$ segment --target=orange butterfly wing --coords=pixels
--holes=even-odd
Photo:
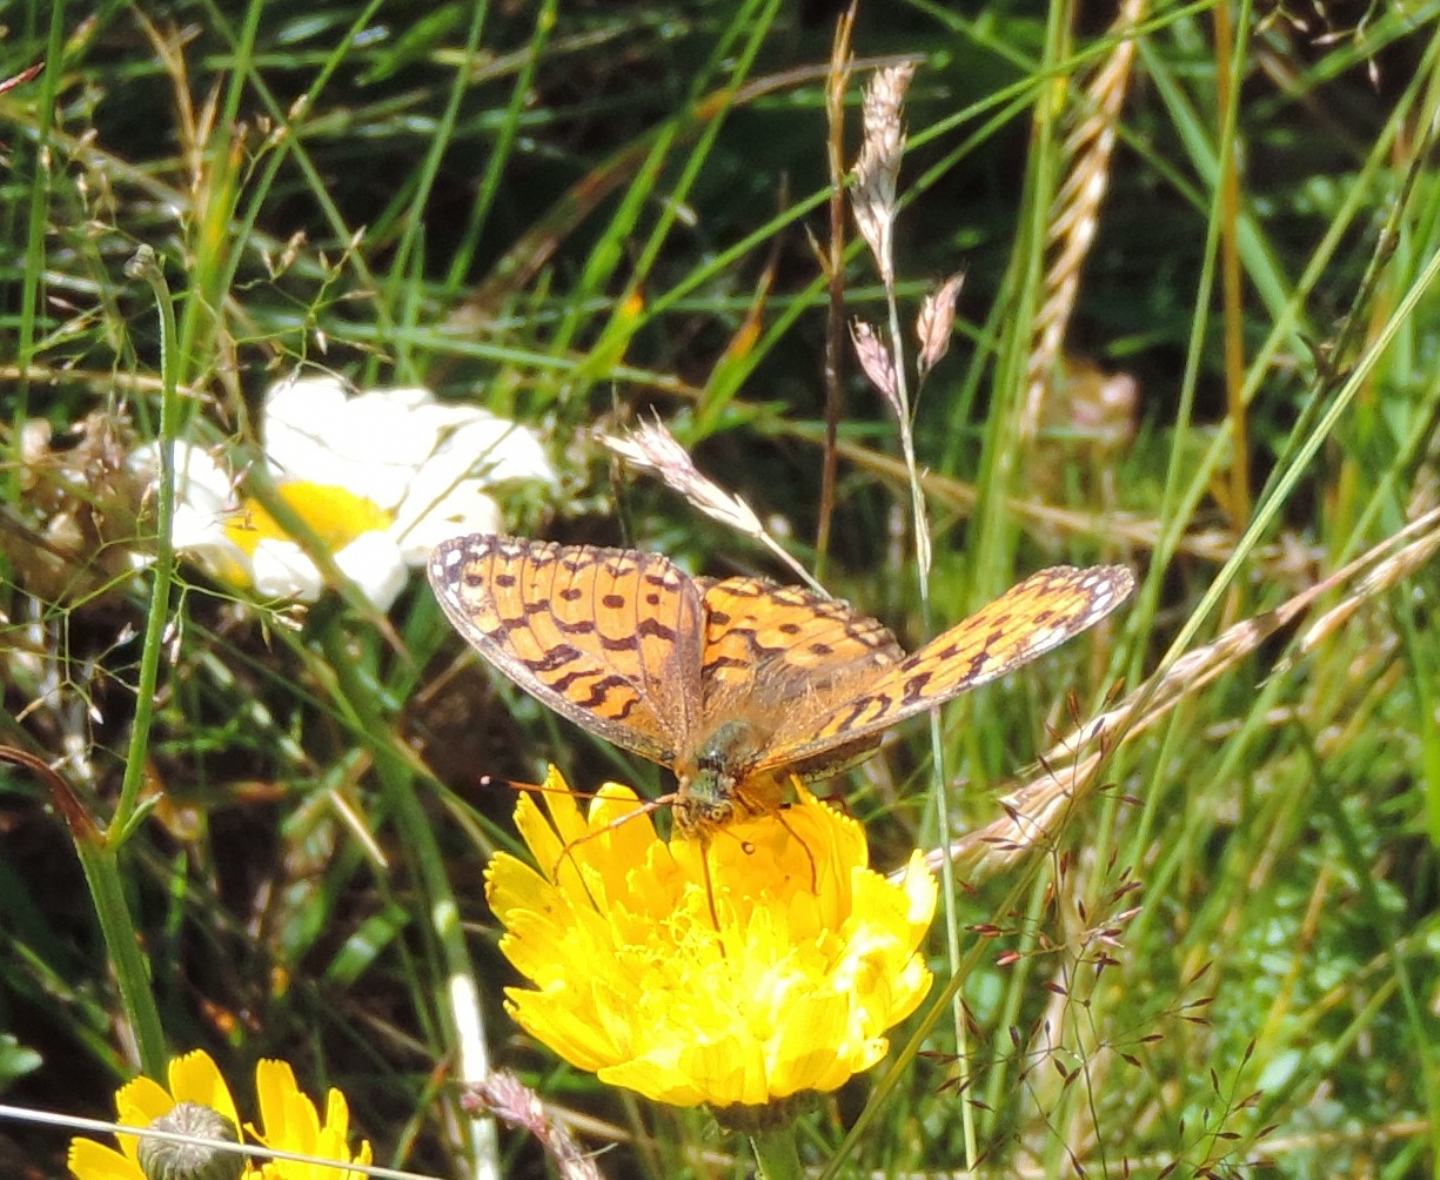
[[[611,742],[669,767],[688,745],[700,712],[701,598],[696,583],[664,557],[627,550],[562,545],[478,533],[442,543],[431,555],[427,574],[441,607],[460,634],[510,680],[557,712]]]
[[[430,557],[429,576],[439,602],[455,628],[502,673],[555,711],[605,739],[682,773],[694,773],[700,756],[720,749],[738,780],[757,784],[780,773],[809,777],[832,773],[871,751],[887,728],[1019,668],[1103,619],[1133,592],[1134,577],[1123,567],[1057,567],[1037,573],[907,657],[881,623],[807,590],[750,578],[692,579],[663,557],[635,551],[574,546],[476,534],[441,544]]]
[[[781,731],[786,727],[807,731],[813,721],[863,690],[905,657],[891,633],[880,622],[859,614],[844,603],[795,586],[780,586],[763,580],[743,577],[703,583],[706,624],[702,654],[703,718],[700,731],[702,742],[719,732],[728,736],[721,742],[731,772],[743,781],[776,747],[789,741]],[[833,774],[872,752],[879,737],[854,743],[836,742],[811,764],[784,760],[784,771],[806,779]]]
[[[1119,566],[1082,568],[1063,566],[1040,571],[863,685],[850,698],[836,702],[821,716],[797,715],[783,719],[753,771],[773,770],[820,757],[828,751],[874,737],[899,722],[1018,669],[1095,624],[1123,603],[1135,587],[1131,571]]]
[[[701,672],[706,721],[743,709],[794,708],[818,696],[843,695],[849,685],[874,679],[881,670],[897,665],[905,655],[891,633],[876,620],[857,614],[844,602],[823,597],[799,586],[780,586],[761,579],[738,577],[712,582],[702,581],[705,622]]]

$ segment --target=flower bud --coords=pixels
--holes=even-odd
[[[219,1151],[202,1141],[207,1140],[236,1144],[240,1142],[238,1132],[230,1120],[209,1107],[197,1102],[179,1102],[166,1114],[150,1123],[151,1129],[196,1137],[197,1141],[185,1143],[148,1137],[142,1138],[138,1151],[138,1160],[147,1180],[239,1180],[245,1168],[245,1156],[239,1152]]]

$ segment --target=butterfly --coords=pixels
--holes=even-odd
[[[778,810],[792,776],[806,782],[827,778],[873,754],[889,727],[1021,667],[1106,617],[1132,593],[1135,578],[1124,566],[1054,567],[1035,574],[908,656],[883,624],[809,590],[750,577],[692,578],[660,554],[477,534],[444,541],[429,556],[428,577],[443,611],[460,634],[501,673],[556,712],[613,743],[672,770],[679,779],[673,814],[682,832],[705,834],[733,820]]]

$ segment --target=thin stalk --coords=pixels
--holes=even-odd
[[[1232,135],[1226,152],[1218,158],[1221,226],[1220,240],[1224,338],[1224,365],[1232,448],[1228,515],[1233,525],[1247,520],[1250,511],[1249,448],[1244,390],[1245,370],[1243,331],[1243,291],[1239,241],[1240,199],[1236,139]],[[1238,59],[1242,45],[1237,41],[1231,18],[1230,0],[1220,0],[1212,11],[1215,34],[1216,100],[1224,122],[1233,103],[1232,53]]]
[[[229,290],[226,284],[234,269],[228,259],[242,250],[244,240],[232,233],[245,158],[244,145],[235,119],[244,93],[243,77],[251,66],[264,0],[249,0],[238,39],[232,42],[233,65],[223,111],[204,151],[203,175],[195,189],[189,224],[187,294],[175,347],[178,379],[188,384],[207,372],[210,358],[223,350],[225,300]],[[202,348],[207,361],[201,362]]]
[[[284,104],[275,96],[263,75],[248,54],[242,59],[238,51],[240,43],[221,6],[213,0],[202,0],[206,16],[212,27],[235,46],[235,57],[245,65],[247,83],[259,97],[267,114],[284,133],[277,154],[291,153],[306,182],[306,191],[318,206],[336,241],[346,243],[356,239],[356,232],[345,220],[329,191],[329,186],[302,141],[308,114],[314,108],[323,86],[344,61],[347,47],[353,45],[354,37],[383,6],[384,0],[371,0],[349,25],[347,34],[336,39],[336,46],[302,98],[295,103]],[[343,255],[346,266],[353,270],[360,286],[367,290],[377,289],[381,284],[369,268],[363,250],[347,249]],[[387,336],[395,329],[384,300],[373,300],[371,305],[381,332]],[[237,239],[243,237],[242,226],[233,233]],[[233,278],[234,264],[227,273]]]
[[[157,493],[157,529],[152,590],[136,689],[136,704],[119,801],[104,840],[110,850],[118,850],[128,836],[141,787],[152,723],[159,664],[166,626],[175,556],[172,537],[176,486],[174,451],[180,411],[177,387],[177,327],[171,296],[154,250],[143,244],[127,265],[127,275],[148,282],[155,297],[159,319],[161,360],[160,466]]]
[[[825,249],[826,286],[828,295],[824,363],[825,399],[825,432],[816,541],[816,577],[823,582],[828,552],[838,469],[837,437],[843,399],[842,389],[845,329],[844,266],[845,259],[846,173],[844,158],[844,98],[850,76],[851,38],[859,0],[853,0],[837,21],[826,88],[827,135],[826,154],[830,187],[828,203],[829,231]]]
[[[80,860],[120,995],[122,1005],[137,1047],[142,1071],[153,1079],[164,1080],[167,1063],[167,1053],[163,1028],[151,985],[151,972],[125,897],[125,888],[119,869],[117,853],[96,826],[90,814],[63,777],[40,758],[19,749],[0,746],[0,761],[24,767],[46,784],[55,811],[64,819]]]
[[[967,974],[976,968],[991,948],[987,939],[974,939],[963,957],[959,968],[920,1015],[906,1043],[893,1053],[890,1065],[872,1087],[865,1106],[851,1124],[843,1139],[820,1170],[818,1180],[834,1180],[862,1140],[879,1118],[922,1047],[943,1018],[945,1006],[954,1004]],[[1014,884],[995,908],[995,912],[1007,914],[1018,911],[1031,888],[1042,862],[1035,858],[1023,867]]]
[[[19,490],[19,474],[23,470],[21,428],[28,415],[30,367],[34,360],[35,336],[40,280],[45,271],[45,230],[49,191],[52,119],[61,75],[65,5],[62,0],[56,0],[52,7],[45,70],[42,75],[42,94],[34,154],[36,170],[32,183],[19,319],[18,359],[20,372],[12,421],[13,452],[5,480],[6,489],[11,495]]]
[[[901,444],[911,495],[911,506],[917,558],[917,578],[923,632],[927,637],[933,633],[933,614],[929,583],[932,555],[924,492],[915,455],[905,353],[893,282],[886,284],[888,322],[900,409],[899,420]],[[936,819],[941,841],[949,841],[951,831],[941,715],[939,707],[930,710],[928,716],[933,772],[932,789]],[[948,857],[941,861],[941,875],[948,965],[952,975],[959,971],[962,957],[953,863]],[[968,1092],[970,1078],[962,991],[957,987],[952,996],[952,1011],[959,1077],[959,1093]],[[969,1103],[960,1104],[967,1165],[972,1168],[978,1153],[974,1113]]]
[[[283,111],[271,98],[269,103],[277,128],[260,153],[266,157],[265,167],[258,175],[247,173],[249,201],[245,212],[234,220],[230,235],[234,241],[273,248],[276,243],[267,243],[257,226],[280,168],[293,151],[302,156],[301,138],[307,128],[309,113],[314,110],[326,84],[343,62],[346,52],[380,7],[384,0],[370,0],[335,41],[335,45],[301,97]],[[217,290],[228,292],[232,290],[240,263],[246,256],[245,250],[233,249],[226,252],[224,273],[217,282]],[[375,285],[357,251],[347,251],[347,257],[356,267],[367,290]],[[246,83],[260,89],[263,85],[262,76],[251,58]],[[225,30],[238,61],[238,48],[230,31]],[[350,240],[350,233],[340,234],[336,234],[340,241]],[[394,329],[388,325],[385,330],[387,337]]]

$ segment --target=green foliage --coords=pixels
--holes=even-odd
[[[794,555],[912,647],[1043,564],[1125,562],[1144,582],[1131,607],[1030,671],[948,707],[934,748],[913,725],[843,784],[884,869],[940,842],[931,782],[939,749],[957,830],[1003,821],[1002,795],[1046,776],[1030,760],[1173,658],[1281,605],[1436,506],[1440,243],[1433,132],[1440,95],[1440,4],[1375,5],[1357,24],[1330,6],[1230,5],[1230,43],[1216,46],[1216,6],[1153,2],[1144,20],[1063,357],[1033,438],[1021,426],[1058,246],[1049,238],[1088,84],[1126,45],[1084,6],[871,4],[859,14],[844,159],[858,152],[860,83],[886,54],[915,58],[896,242],[902,324],[940,276],[966,269],[952,349],[918,393],[913,434],[936,552],[928,583],[918,569],[896,419],[847,354],[829,550],[817,553],[825,431],[826,68],[836,16],[825,4],[273,3],[16,1],[0,51],[0,80],[43,60],[44,72],[0,94],[0,442],[1,742],[58,770],[92,832],[31,772],[0,769],[0,1072],[12,1103],[104,1118],[146,1039],[114,932],[134,924],[168,1052],[205,1046],[240,1088],[259,1056],[288,1057],[312,1093],[339,1085],[380,1162],[438,1176],[465,1175],[488,1149],[450,1087],[464,1035],[457,980],[476,990],[491,1058],[585,1121],[578,1134],[609,1175],[717,1175],[719,1142],[700,1114],[653,1109],[567,1068],[518,1034],[502,1009],[509,968],[483,900],[483,862],[513,839],[506,779],[537,783],[552,760],[582,789],[616,776],[658,795],[666,775],[579,732],[471,663],[417,576],[386,616],[333,591],[306,611],[216,583],[185,562],[149,635],[157,514],[126,460],[161,434],[167,376],[180,435],[243,457],[261,453],[264,391],[300,364],[341,374],[361,389],[414,384],[534,427],[560,474],[557,489],[501,498],[516,533],[663,550],[693,572],[787,574],[766,552],[659,486],[616,470],[595,435],[658,411],[707,474],[747,501]],[[1440,1130],[1435,1014],[1440,988],[1440,772],[1433,572],[1421,553],[1394,578],[1342,584],[1306,620],[1344,600],[1353,609],[1303,650],[1292,622],[1108,746],[1101,784],[1002,866],[961,861],[951,890],[956,944],[935,924],[933,1003],[893,1034],[890,1060],[801,1119],[804,1162],[837,1170],[940,1171],[976,1163],[994,1175],[1240,1175],[1267,1163],[1286,1176],[1401,1175],[1435,1166]],[[845,313],[884,325],[887,296],[861,243],[846,241]],[[1101,378],[1122,374],[1139,392],[1103,432],[1093,419]],[[11,1129],[42,1174],[63,1168],[59,1133]],[[543,1173],[531,1139],[505,1130],[498,1146],[506,1175]],[[141,244],[158,253],[169,295],[124,270]],[[151,660],[157,691],[136,705]]]

